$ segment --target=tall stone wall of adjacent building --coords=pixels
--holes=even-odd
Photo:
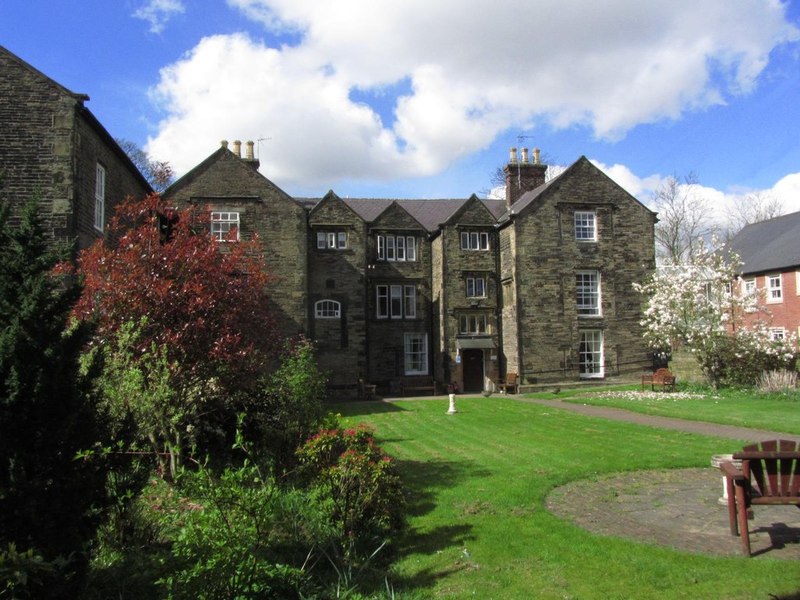
[[[307,331],[307,268],[308,230],[305,210],[279,188],[261,176],[252,165],[227,150],[220,149],[221,156],[208,171],[199,166],[194,174],[189,174],[177,189],[167,191],[167,199],[179,205],[183,203],[195,203],[202,207],[209,206],[218,211],[240,211],[241,236],[249,237],[257,232],[261,240],[268,272],[273,278],[270,295],[281,332],[288,336]]]
[[[0,173],[4,179],[0,186],[0,200],[12,207],[12,218],[19,213],[19,208],[33,196],[39,199],[40,213],[50,237],[55,241],[67,241],[70,235],[73,216],[74,178],[73,150],[77,133],[75,116],[80,100],[38,72],[26,66],[10,54],[0,50],[0,159]]]
[[[582,330],[599,330],[603,333],[605,375],[641,370],[650,363],[640,323],[642,301],[631,285],[643,281],[654,267],[653,214],[584,159],[571,168],[572,174],[555,183],[543,202],[533,204],[530,209],[513,221],[516,237],[516,269],[519,317],[521,370],[528,379],[544,380],[577,377],[579,335]],[[599,317],[583,317],[577,315],[575,275],[580,270],[596,270],[600,273],[602,313]],[[597,242],[576,241],[574,230],[574,213],[577,209],[597,212]]]
[[[367,348],[366,288],[364,278],[366,262],[367,233],[365,223],[335,195],[328,195],[311,212],[308,220],[310,229],[309,242],[309,335],[317,342],[317,355],[320,368],[328,372],[332,382],[343,380],[352,383],[354,374],[367,378],[366,356]],[[316,236],[318,232],[347,233],[346,248],[321,249],[317,247]],[[315,308],[316,302],[327,299],[340,303],[341,311],[340,318],[315,318]]]

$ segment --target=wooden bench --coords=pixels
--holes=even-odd
[[[514,372],[508,372],[505,380],[500,380],[497,385],[498,388],[501,392],[506,393],[514,394],[518,393],[518,374]]]
[[[731,534],[735,536],[741,533],[743,554],[750,556],[751,552],[748,525],[748,517],[753,505],[794,505],[800,507],[800,443],[787,440],[772,440],[746,446],[739,452],[733,454],[733,460],[741,460],[741,470],[733,462],[724,462],[720,464],[720,469],[725,476],[728,501],[728,512]]]
[[[397,379],[390,385],[390,389],[398,391],[402,396],[415,395],[419,393],[429,393],[433,395],[438,395],[438,385],[435,379],[431,376],[408,376]]]
[[[664,391],[674,391],[676,382],[676,378],[667,368],[660,368],[651,374],[646,374],[642,376],[642,389],[644,390],[646,385],[650,385],[651,391],[655,391],[656,387],[660,387]]]

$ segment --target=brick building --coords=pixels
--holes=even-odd
[[[458,199],[343,199],[331,191],[322,198],[292,198],[259,173],[250,141],[243,157],[239,141],[230,149],[224,145],[166,190],[163,196],[176,205],[195,202],[212,210],[212,230],[223,239],[232,228],[241,236],[260,235],[273,281],[273,301],[286,334],[306,333],[316,341],[321,367],[331,372],[332,381],[344,384],[363,378],[388,391],[400,378],[436,379],[440,390],[453,383],[466,392],[490,389],[509,372],[518,373],[523,383],[602,377],[641,370],[651,364],[639,324],[642,303],[631,285],[644,280],[654,267],[654,214],[583,157],[557,177],[545,182],[546,166],[539,163],[538,150],[531,161],[525,148],[518,159],[515,148],[506,167],[506,200]]]
[[[54,242],[78,240],[79,247],[86,247],[103,232],[106,220],[113,212],[114,203],[128,196],[141,197],[152,191],[149,184],[103,126],[85,106],[88,96],[72,92],[46,76],[0,45],[0,202],[10,206],[12,220],[23,204],[34,197],[38,198],[46,229]]]
[[[745,226],[729,243],[730,250],[738,254],[743,263],[741,279],[745,292],[759,292],[759,303],[765,310],[744,314],[745,322],[766,321],[773,339],[782,339],[789,334],[800,336],[800,212],[796,212]]]

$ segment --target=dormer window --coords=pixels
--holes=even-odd
[[[317,231],[317,249],[347,249],[347,233],[344,231]]]
[[[489,236],[488,232],[472,231],[462,231],[460,237],[462,250],[481,251],[489,251]]]
[[[377,260],[381,261],[396,262],[413,262],[417,260],[417,246],[415,236],[391,235],[382,234],[377,236]]]
[[[597,241],[596,215],[593,211],[576,211],[574,215],[574,222],[575,240],[584,242]]]

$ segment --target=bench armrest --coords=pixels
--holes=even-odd
[[[745,477],[741,469],[737,468],[734,463],[730,462],[722,462],[719,467],[725,476],[735,481],[745,481]]]

